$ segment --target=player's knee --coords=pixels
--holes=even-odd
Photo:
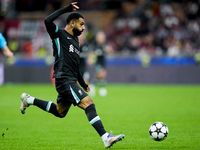
[[[106,71],[104,70],[99,71],[96,75],[96,78],[99,79],[104,79],[106,76]]]
[[[57,117],[62,118],[64,118],[67,114],[67,112],[58,112]]]
[[[65,114],[59,114],[58,118],[59,116],[59,118],[63,118],[67,115]]]
[[[59,118],[63,118],[67,115],[65,114],[61,114],[58,112],[53,114],[55,115],[54,116],[58,117]]]
[[[93,103],[92,99],[88,96],[85,102],[85,104],[89,105],[88,106],[92,104],[93,104]]]
[[[78,106],[84,109],[86,109],[89,105],[93,104],[93,103],[92,99],[88,96],[86,97],[80,102]]]
[[[70,107],[71,106],[66,106],[60,103],[58,104],[57,105],[57,109],[56,107],[57,113],[57,117],[62,118],[64,118],[67,114]]]

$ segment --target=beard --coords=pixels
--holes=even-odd
[[[81,30],[81,31],[76,28],[72,28],[74,29],[72,30],[74,34],[74,36],[78,36],[82,34],[83,30]]]

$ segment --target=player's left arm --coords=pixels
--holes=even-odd
[[[86,84],[79,70],[78,77],[78,81],[79,83],[87,93],[88,92],[90,91],[90,87]]]
[[[77,3],[78,2],[74,2],[70,4],[63,8],[57,10],[45,18],[44,22],[47,30],[51,37],[52,36],[53,38],[55,31],[56,33],[56,31],[58,27],[52,22],[59,17],[61,15],[65,13],[74,11],[80,8],[76,5]]]

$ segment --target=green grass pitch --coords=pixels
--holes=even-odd
[[[195,150],[200,149],[200,85],[136,85],[132,84],[128,85],[122,84],[112,84],[108,86],[108,96],[104,98],[97,96],[93,98],[98,113],[103,123],[105,128],[108,132],[112,131],[115,134],[125,134],[125,139],[114,145],[111,149],[124,150],[122,149],[131,150]],[[48,100],[55,102],[57,94],[54,88],[51,84],[6,84],[0,87],[0,131],[1,135],[0,140],[0,149],[5,150],[101,150],[105,149],[101,139],[93,128],[89,123],[83,110],[72,106],[68,114],[65,118],[57,118],[50,114],[41,110],[34,106],[29,107],[24,115],[21,114],[19,109],[20,105],[20,94],[24,92],[41,99]],[[151,139],[148,132],[150,125],[157,121],[165,122],[169,129],[168,137],[164,141],[158,142]]]

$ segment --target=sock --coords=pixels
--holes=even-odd
[[[40,108],[45,111],[53,114],[54,116],[62,118],[62,116],[58,113],[57,109],[56,104],[55,104],[50,101],[46,101],[35,98],[34,101],[33,105],[34,105]]]
[[[109,134],[109,133],[106,132],[106,133],[101,136],[101,137],[103,141],[104,142],[107,138]]]
[[[32,105],[34,102],[35,97],[30,96],[30,97],[27,98],[27,103]]]
[[[96,112],[95,105],[93,104],[89,105],[85,110],[85,112],[89,121],[89,122],[94,128],[98,133],[100,136],[104,135],[106,132],[101,121],[99,116],[98,116]]]

